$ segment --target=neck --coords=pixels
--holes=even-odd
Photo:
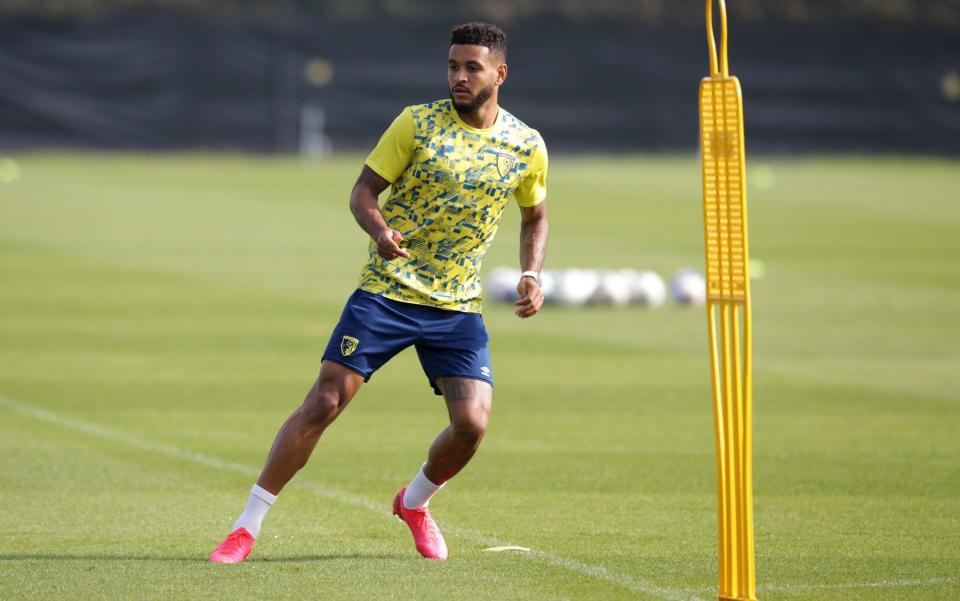
[[[495,98],[491,98],[488,102],[485,103],[476,110],[470,113],[465,114],[458,111],[458,115],[463,122],[476,129],[485,129],[493,126],[499,113],[499,107]]]

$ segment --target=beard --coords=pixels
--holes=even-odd
[[[456,102],[452,89],[449,90],[450,97],[454,107],[459,114],[470,114],[474,112],[481,106],[488,101],[493,94],[494,90],[494,85],[492,84],[488,87],[480,90],[469,103],[461,104]]]

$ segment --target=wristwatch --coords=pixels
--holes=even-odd
[[[521,277],[529,277],[533,279],[537,283],[538,287],[542,287],[542,282],[540,276],[540,272],[531,270],[522,272]]]

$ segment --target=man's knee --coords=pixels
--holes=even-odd
[[[486,382],[465,378],[443,378],[437,381],[447,402],[451,421],[451,430],[454,442],[460,447],[466,449],[475,449],[485,434],[492,405],[492,387]]]
[[[452,422],[452,432],[454,439],[458,445],[464,448],[474,448],[479,445],[487,429],[488,419],[488,411],[475,411],[463,416],[459,417]]]
[[[341,391],[334,388],[327,388],[316,384],[306,398],[300,409],[301,414],[306,422],[312,427],[324,427],[334,420],[340,412],[345,404],[345,400]]]
[[[345,407],[358,390],[363,382],[363,376],[336,363],[324,362],[319,376],[312,387],[299,410],[301,415],[310,427],[323,428],[334,420]]]

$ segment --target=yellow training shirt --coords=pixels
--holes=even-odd
[[[401,233],[411,258],[381,259],[374,241],[369,246],[370,257],[361,274],[360,288],[395,300],[465,312],[481,312],[480,266],[498,228],[501,216],[512,195],[524,207],[534,206],[545,199],[548,161],[545,145],[539,133],[501,108],[493,126],[482,130],[471,127],[461,120],[449,99],[408,107],[391,124],[364,163],[393,185],[381,212],[388,226]]]

